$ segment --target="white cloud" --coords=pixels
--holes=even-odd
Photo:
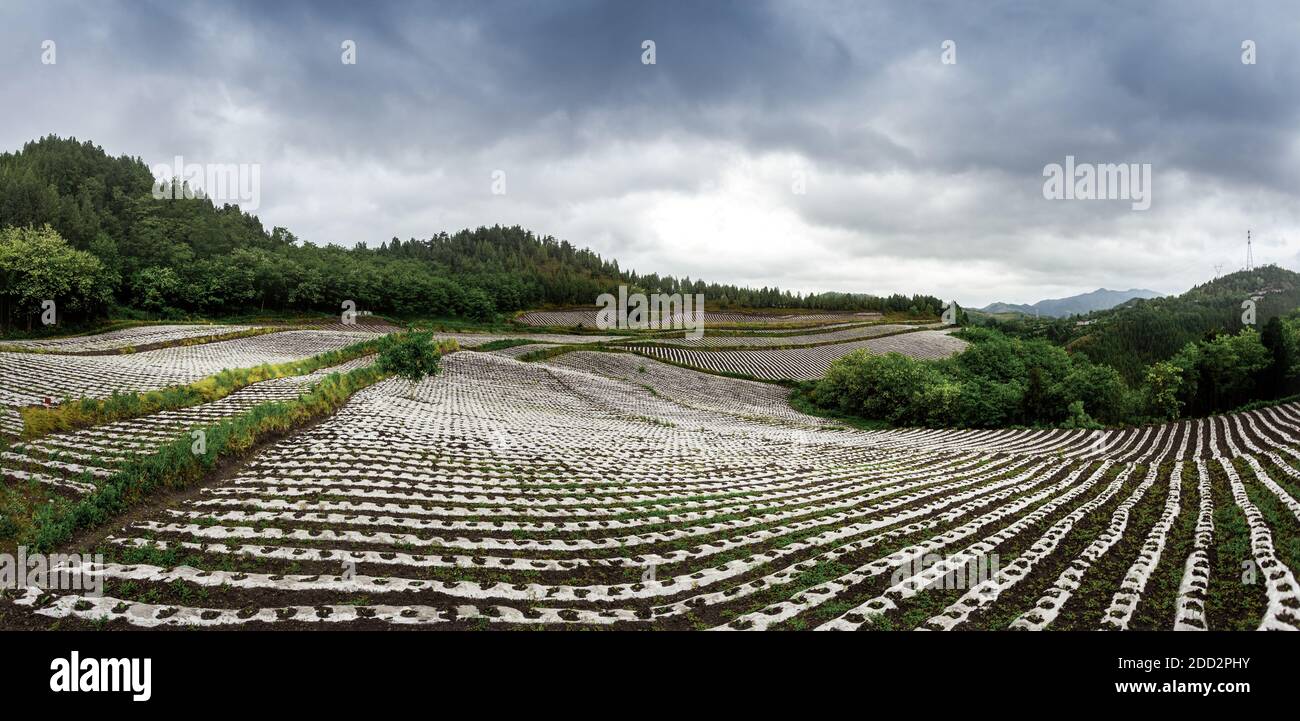
[[[89,139],[147,162],[260,163],[262,170],[261,219],[314,242],[370,243],[492,224],[518,224],[586,246],[639,271],[806,291],[925,292],[978,306],[994,300],[1025,302],[1106,287],[1177,292],[1244,262],[1244,228],[1256,229],[1256,261],[1296,265],[1300,257],[1300,133],[1295,132],[1300,55],[1271,52],[1243,71],[1231,42],[1218,61],[1217,36],[1251,27],[1262,48],[1288,46],[1295,10],[1279,3],[1246,3],[1230,12],[1206,4],[1212,19],[1186,27],[1181,8],[1157,7],[1136,18],[1117,8],[1067,7],[1049,16],[959,3],[927,13],[916,4],[824,3],[746,3],[719,9],[677,4],[652,12],[635,5],[394,4],[377,14],[318,4],[230,5],[217,12],[186,5],[101,4],[89,16],[73,5],[20,6],[0,24],[0,106],[23,109],[0,126],[0,145],[9,149],[49,132]],[[1156,175],[1152,210],[1133,213],[1126,202],[1045,201],[1041,167],[1068,154],[1093,162],[1151,162]],[[35,50],[52,26],[60,29],[58,67],[42,68]],[[658,40],[658,65],[639,65],[639,43],[646,36]],[[345,37],[358,41],[358,65],[342,66],[337,45]],[[958,41],[958,65],[940,64],[941,41]],[[490,194],[491,172],[506,171],[509,194]],[[789,190],[794,170],[807,172],[807,195]],[[1124,32],[1101,30],[1122,14]]]

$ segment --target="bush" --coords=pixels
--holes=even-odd
[[[88,318],[100,313],[110,301],[117,279],[94,255],[71,247],[49,224],[39,228],[21,228],[7,227],[0,230],[0,328],[9,328],[23,323],[31,331],[33,320],[42,314],[44,300],[56,300],[56,321],[61,324],[74,317]]]
[[[1143,385],[1143,410],[1149,419],[1156,422],[1162,422],[1178,418],[1183,404],[1179,401],[1179,393],[1183,385],[1183,376],[1180,368],[1171,362],[1162,361],[1154,364],[1147,369]]]
[[[945,405],[951,406],[951,388],[940,388],[944,378],[934,366],[899,354],[875,355],[861,349],[841,358],[831,365],[824,379],[813,388],[813,399],[820,405],[867,418],[885,420],[897,425],[925,423],[929,414],[925,401],[928,393],[942,395]]]
[[[1019,384],[1012,382],[1001,383],[979,375],[964,381],[961,394],[959,398],[955,423],[947,424],[971,428],[1005,427],[1016,423],[1022,403],[1023,389]]]
[[[465,315],[474,320],[485,322],[489,322],[495,319],[495,304],[487,292],[479,288],[470,288],[465,294]]]
[[[431,332],[409,332],[400,336],[387,338],[381,345],[377,366],[380,371],[393,374],[405,379],[410,383],[410,392],[413,398],[416,385],[425,377],[436,374],[440,367],[440,358],[443,353],[455,348],[454,342],[446,344],[435,344]]]
[[[1131,392],[1118,371],[1110,366],[1095,364],[1081,356],[1074,359],[1074,365],[1062,383],[1065,397],[1070,404],[1081,402],[1090,415],[1104,424],[1111,425],[1134,420],[1135,403]]]
[[[1086,412],[1083,402],[1079,400],[1075,400],[1068,405],[1068,417],[1062,425],[1063,428],[1072,429],[1099,429],[1103,427],[1099,424]]]
[[[1082,353],[1070,353],[1042,339],[1015,339],[988,328],[966,328],[960,334],[972,345],[955,358],[943,361],[922,361],[899,356],[872,356],[861,350],[834,361],[825,376],[806,395],[817,407],[895,425],[925,425],[933,427],[1003,427],[1011,425],[1095,428],[1153,422],[1158,423],[1237,408],[1254,400],[1267,400],[1285,395],[1300,371],[1293,359],[1300,347],[1300,317],[1270,322],[1262,335],[1249,327],[1234,335],[1222,334],[1188,345],[1172,358],[1146,367],[1139,387],[1131,387],[1117,368],[1092,361]]]
[[[1019,425],[1055,425],[1066,423],[1096,425],[1097,421],[1112,424],[1130,421],[1139,404],[1115,369],[1089,362],[1043,340],[1018,340],[987,329],[968,329],[962,335],[973,344],[956,358],[943,361],[916,360],[896,354],[880,356],[858,351],[835,361],[809,394],[814,403],[823,408],[896,425],[985,428]]]

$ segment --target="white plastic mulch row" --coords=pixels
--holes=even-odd
[[[522,333],[510,335],[483,333],[461,333],[439,332],[434,334],[435,339],[455,340],[462,348],[471,348],[491,342],[503,340],[524,339],[535,343],[556,344],[585,344],[603,342],[611,342],[625,339],[625,336],[583,335],[575,334]]]
[[[709,371],[741,374],[768,380],[812,380],[823,376],[833,361],[855,351],[864,349],[875,354],[900,353],[909,357],[934,359],[950,357],[964,350],[968,344],[945,331],[924,330],[877,338],[800,348],[707,351],[673,347],[631,346],[627,348],[645,355]]]
[[[529,343],[490,351],[491,353],[505,357],[514,358],[518,358],[529,353],[545,349],[553,346],[553,344],[543,343]]]
[[[21,353],[0,353],[0,406],[16,407],[60,402],[65,398],[104,397],[116,392],[134,392],[159,389],[170,385],[190,383],[224,370],[301,360],[326,351],[337,350],[361,341],[357,334],[332,331],[294,330],[199,345],[171,347],[125,355],[85,356]]]
[[[249,330],[256,326],[243,325],[176,324],[140,326],[91,335],[48,339],[3,341],[1,345],[61,352],[102,351],[220,335]]]
[[[1035,430],[848,430],[789,409],[783,387],[698,373],[631,354],[579,351],[531,364],[488,353],[455,353],[443,359],[443,373],[411,388],[402,380],[385,381],[357,394],[335,417],[260,451],[231,477],[113,534],[107,542],[126,554],[155,548],[193,557],[180,565],[115,561],[90,569],[132,592],[104,597],[27,592],[16,603],[44,617],[109,618],[140,626],[311,623],[601,625],[681,624],[757,630],[817,617],[810,627],[864,628],[879,614],[902,609],[945,572],[1016,543],[1026,549],[984,583],[960,595],[921,625],[928,628],[965,628],[976,614],[1015,598],[1029,574],[1047,572],[1048,589],[1019,625],[1051,629],[1054,611],[1088,586],[1089,573],[1134,532],[1148,539],[1119,589],[1101,589],[1125,623],[1145,588],[1179,508],[1180,469],[1249,451],[1262,454],[1257,488],[1284,493],[1295,452],[1300,411],[1295,405],[1163,426],[1110,432]],[[1262,624],[1282,628],[1294,586],[1240,478],[1232,493],[1251,524],[1253,552],[1276,600]],[[1165,488],[1165,512],[1152,528],[1134,528],[1133,507]],[[144,601],[181,585],[215,593],[208,603]],[[890,573],[930,554],[947,555],[942,564],[895,579]],[[1098,529],[1071,557],[1062,557],[1062,545],[1086,528]]]
[[[769,323],[799,325],[807,325],[851,321],[865,321],[881,317],[879,313],[869,312],[847,313],[771,314],[753,314],[723,311],[712,311],[706,309],[703,314],[703,321],[706,327],[711,324],[740,324],[747,323],[758,324]],[[539,327],[549,326],[560,327],[566,326],[570,327],[581,326],[588,328],[596,328],[598,308],[549,311],[531,311],[518,316],[515,321],[524,325]]]
[[[109,477],[117,466],[136,455],[151,453],[164,443],[172,441],[182,433],[206,426],[265,402],[294,399],[308,386],[334,372],[345,373],[373,362],[373,357],[364,357],[305,375],[273,379],[252,384],[216,401],[70,432],[52,434],[32,442],[16,443],[0,454],[0,476],[17,481],[35,481],[79,493],[93,491],[97,481]]]
[[[646,341],[654,344],[688,348],[719,348],[737,346],[791,346],[834,343],[871,338],[915,330],[918,326],[895,324],[881,324],[855,327],[825,332],[775,336],[770,335],[714,336],[708,334],[707,329],[702,337],[696,338],[670,336]],[[919,326],[929,328],[938,327],[937,323],[933,326]]]

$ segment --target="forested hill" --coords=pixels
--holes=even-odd
[[[988,313],[1019,313],[1027,315],[1057,317],[1067,317],[1112,308],[1135,298],[1156,298],[1162,295],[1153,291],[1142,289],[1132,289],[1124,291],[1117,291],[1101,288],[1090,292],[1062,298],[1042,300],[1032,304],[993,303],[979,310]]]
[[[75,316],[103,314],[112,305],[168,316],[196,313],[217,316],[250,310],[338,312],[343,300],[354,300],[361,309],[410,317],[458,316],[486,319],[511,311],[545,305],[592,305],[599,294],[627,284],[648,292],[702,292],[714,305],[940,312],[941,300],[928,296],[827,293],[802,296],[775,288],[748,288],[628,271],[588,250],[517,227],[483,227],[425,238],[346,247],[301,242],[285,227],[266,230],[258,218],[232,205],[216,206],[205,198],[155,200],[152,173],[140,157],[111,157],[93,143],[50,136],[26,144],[20,152],[0,154],[0,228],[12,229],[0,237],[0,272],[8,279],[0,293],[0,325],[28,323],[42,298],[74,294],[59,306]],[[30,273],[36,258],[63,263],[61,271],[20,284],[15,274]],[[40,228],[47,224],[66,241],[15,229]],[[74,282],[54,283],[54,276],[74,274]]]
[[[1130,380],[1136,380],[1146,365],[1171,357],[1189,343],[1224,333],[1236,333],[1243,328],[1243,301],[1255,299],[1255,328],[1263,328],[1270,318],[1287,315],[1300,305],[1300,274],[1274,265],[1268,265],[1248,271],[1242,270],[1197,286],[1180,295],[1151,299],[1135,299],[1114,308],[1071,319],[1025,319],[998,324],[1020,336],[1042,336],[1067,346],[1070,350],[1084,354],[1094,361],[1112,365]]]

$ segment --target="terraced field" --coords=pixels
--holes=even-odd
[[[775,324],[795,326],[804,325],[811,326],[850,321],[861,321],[879,318],[881,314],[870,312],[847,313],[768,314],[704,310],[703,319],[706,326],[736,324]],[[583,326],[587,328],[596,328],[597,308],[549,311],[531,311],[514,318],[517,323],[537,327],[570,327]]]
[[[91,335],[34,340],[3,341],[2,345],[18,348],[67,353],[102,351],[187,340],[251,330],[256,326],[246,325],[215,325],[174,324],[170,325],[146,325]]]
[[[518,358],[529,353],[545,349],[553,346],[555,344],[541,343],[530,343],[494,350],[489,352],[501,356],[513,358]]]
[[[626,336],[532,333],[511,335],[476,333],[438,333],[434,335],[438,339],[456,340],[461,347],[472,348],[495,341],[518,339],[532,340],[536,343],[553,344],[583,344],[601,342],[613,342],[626,339]]]
[[[933,324],[924,326],[883,323],[872,325],[864,325],[827,331],[807,332],[791,335],[774,335],[769,333],[738,335],[704,335],[700,338],[670,337],[657,338],[645,342],[665,346],[711,348],[785,346],[828,344],[891,335],[915,330],[919,327],[940,328],[942,324]]]
[[[216,401],[182,409],[166,411],[134,419],[106,424],[73,432],[51,434],[30,443],[16,443],[0,453],[0,477],[12,482],[36,482],[77,494],[93,491],[98,481],[109,477],[123,462],[139,454],[147,454],[180,435],[242,412],[260,403],[294,399],[309,385],[334,372],[344,373],[373,362],[373,357],[364,357],[306,375],[277,378],[252,384]]]
[[[629,628],[690,629],[1293,629],[1300,625],[1300,593],[1294,575],[1300,564],[1300,406],[1291,405],[1173,425],[1108,432],[1044,430],[858,432],[792,411],[778,386],[708,375],[628,354],[578,352],[531,364],[490,353],[463,352],[444,357],[444,372],[419,384],[412,397],[403,381],[385,381],[359,392],[336,416],[255,453],[248,462],[196,494],[114,527],[103,542],[105,595],[30,590],[7,602],[35,624],[100,622],[123,627]]]
[[[872,353],[899,353],[916,358],[944,358],[958,353],[967,346],[966,342],[941,330],[925,330],[908,332],[908,326],[894,326],[893,335],[809,347],[764,349],[711,350],[653,345],[622,346],[639,354],[717,373],[733,373],[766,380],[810,380],[822,377],[833,361],[856,350],[865,349]],[[768,338],[735,337],[729,338],[700,339],[715,341],[745,341],[745,346]],[[789,345],[786,337],[782,342],[771,345]],[[874,326],[868,328],[884,328],[888,326]],[[816,338],[812,335],[803,338]]]
[[[0,352],[0,433],[17,435],[23,430],[17,407],[61,402],[65,398],[102,398],[117,392],[154,390],[173,385],[190,383],[225,369],[290,362],[351,345],[361,340],[355,332],[307,330],[292,330],[201,345],[171,347],[125,355],[89,356]]]

